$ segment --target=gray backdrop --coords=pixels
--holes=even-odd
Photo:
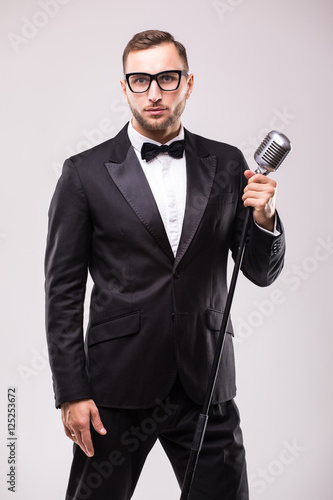
[[[289,136],[293,144],[293,152],[275,176],[279,184],[278,207],[285,226],[288,242],[285,271],[269,289],[259,289],[240,277],[233,310],[238,377],[238,404],[241,411],[252,499],[327,500],[332,497],[332,421],[331,360],[333,344],[331,327],[333,240],[331,217],[332,175],[331,155],[332,87],[332,27],[333,5],[330,0],[194,0],[148,0],[120,2],[103,0],[1,0],[2,63],[1,94],[2,145],[0,234],[1,284],[0,498],[13,498],[7,483],[11,450],[15,455],[16,499],[63,500],[71,458],[71,443],[63,434],[59,411],[54,409],[51,379],[47,361],[44,329],[43,266],[48,206],[65,157],[112,137],[131,116],[120,92],[121,56],[124,46],[135,32],[155,28],[169,31],[187,46],[191,70],[195,75],[195,88],[182,120],[191,131],[241,147],[254,170],[253,152],[268,130],[277,129]],[[135,500],[179,498],[179,489],[162,449],[157,445],[150,455],[134,496]],[[8,387],[16,387],[17,441],[7,439]]]

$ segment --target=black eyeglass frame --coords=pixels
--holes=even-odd
[[[181,76],[188,76],[188,71],[184,70],[166,70],[168,71],[163,71],[153,75],[148,73],[143,72],[139,72],[129,73],[125,75],[126,81],[130,90],[134,93],[143,93],[148,91],[150,87],[153,80],[157,82],[158,87],[163,91],[169,92],[177,90],[179,87],[181,79]],[[177,88],[175,88],[171,90],[167,89],[167,90],[162,88],[157,79],[160,75],[164,74],[168,74],[169,73],[177,73],[179,77],[178,83],[176,87]],[[146,90],[142,91],[134,91],[131,87],[129,80],[129,78],[134,75],[140,75],[147,76],[151,79],[150,80],[149,84]]]

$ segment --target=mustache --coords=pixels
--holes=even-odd
[[[167,106],[162,105],[160,104],[154,103],[150,105],[144,108],[147,109],[152,109],[159,108],[168,109]]]

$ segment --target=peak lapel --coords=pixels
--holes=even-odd
[[[207,205],[215,176],[217,160],[216,155],[211,155],[205,150],[201,150],[195,144],[192,134],[186,131],[186,150],[187,188],[186,206],[182,231],[181,237],[175,261],[175,267],[177,266],[188,248],[197,230]]]
[[[146,228],[163,251],[173,262],[174,257],[164,226],[154,198],[144,173],[133,148],[129,143],[127,154],[124,160],[120,163],[110,161],[104,164],[109,174],[118,188],[141,222]]]

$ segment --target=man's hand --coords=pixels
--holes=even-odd
[[[275,207],[276,193],[276,182],[268,177],[261,174],[256,174],[249,170],[247,170],[243,173],[248,180],[248,185],[245,187],[243,197],[242,197],[245,207],[250,206],[254,208],[254,217],[257,224],[263,228],[273,232],[274,228]]]
[[[92,457],[94,453],[90,430],[90,421],[95,429],[100,435],[105,435],[107,431],[103,426],[97,407],[92,399],[84,399],[65,403],[61,405],[61,415],[66,435],[73,441],[80,446],[82,450],[88,457]]]

